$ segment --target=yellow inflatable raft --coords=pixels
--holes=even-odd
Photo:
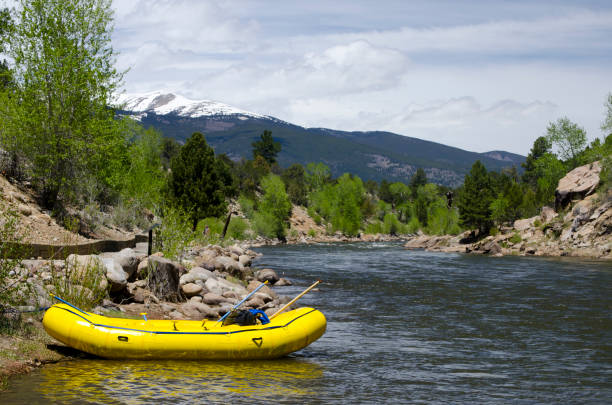
[[[322,336],[326,328],[326,319],[320,311],[312,308],[301,308],[280,314],[267,324],[247,326],[229,325],[224,326],[213,320],[196,321],[180,320],[156,320],[111,318],[83,311],[74,306],[60,303],[52,306],[47,310],[43,320],[44,327],[48,334],[66,345],[104,358],[127,359],[223,359],[231,360],[250,359],[271,359],[280,357],[304,348]]]

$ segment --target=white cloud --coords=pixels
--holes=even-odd
[[[515,11],[506,20],[500,15],[486,15],[487,7],[476,8],[483,14],[468,20],[457,21],[458,11],[439,9],[435,20],[446,24],[427,23],[434,18],[429,3],[390,3],[388,9],[365,2],[351,2],[332,7],[324,3],[292,4],[277,1],[273,6],[249,1],[125,0],[114,3],[117,13],[115,47],[120,50],[119,66],[132,68],[126,78],[126,91],[141,92],[163,89],[198,99],[212,99],[307,126],[328,127],[347,130],[387,130],[479,151],[503,149],[525,154],[550,120],[565,115],[585,126],[591,138],[598,135],[604,97],[612,88],[609,65],[612,52],[612,12],[607,8],[597,12],[576,6],[552,10],[544,3],[525,2],[520,9],[504,3],[504,10]],[[402,16],[398,10],[408,6],[420,14]],[[354,3],[359,12],[351,12]]]

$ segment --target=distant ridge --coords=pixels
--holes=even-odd
[[[329,166],[334,177],[346,172],[357,175],[365,181],[370,179],[408,182],[419,167],[424,169],[430,181],[452,187],[459,186],[475,161],[479,160],[490,170],[500,170],[507,167],[516,166],[520,171],[520,164],[526,160],[524,156],[497,150],[484,153],[471,152],[438,143],[382,131],[352,132],[320,128],[306,128],[283,121],[273,117],[250,112],[221,103],[208,100],[191,100],[171,93],[154,92],[143,94],[131,95],[125,94],[117,98],[117,104],[122,106],[120,113],[132,116],[146,126],[153,126],[167,136],[183,142],[195,131],[204,133],[209,144],[214,147],[217,153],[224,153],[234,160],[252,157],[252,144],[264,130],[272,131],[273,138],[281,143],[282,149],[277,160],[283,168],[295,163],[306,164],[312,162],[321,162]]]

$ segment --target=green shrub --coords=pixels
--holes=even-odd
[[[227,236],[234,239],[239,240],[244,240],[246,237],[246,233],[249,228],[248,222],[242,218],[238,217],[232,217],[228,226],[227,232]]]
[[[316,231],[312,228],[308,230],[308,236],[312,237],[316,237]]]
[[[106,270],[103,263],[97,260],[90,260],[87,266],[79,267],[75,261],[65,259],[63,270],[55,267],[51,261],[51,283],[54,294],[84,310],[90,310],[99,304],[106,297],[108,288],[108,283],[106,279]]]
[[[238,202],[242,210],[242,211],[247,218],[252,219],[255,211],[255,202],[251,199],[243,195],[241,195],[238,200]]]
[[[410,220],[407,225],[407,233],[416,233],[420,228],[421,230],[421,224],[416,216],[413,216]]]
[[[516,244],[521,242],[522,240],[521,236],[519,234],[515,232],[512,237],[509,238],[508,241],[513,244]]]
[[[385,233],[384,226],[383,222],[379,221],[374,221],[376,222],[369,223],[365,228],[365,233],[370,234],[380,234]]]
[[[276,219],[271,215],[267,213],[255,212],[252,223],[252,225],[257,234],[270,238],[276,238],[276,224],[275,226]]]
[[[385,215],[383,223],[384,223],[384,233],[391,235],[397,235],[402,227],[399,221],[395,215],[391,213],[389,213]]]
[[[192,229],[191,218],[178,208],[166,207],[162,219],[160,227],[156,228],[154,235],[154,250],[163,252],[164,256],[170,259],[174,259],[180,261],[194,239],[195,234]],[[205,228],[202,225],[202,230]],[[219,221],[215,218],[214,220]]]

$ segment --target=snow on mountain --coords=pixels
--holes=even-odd
[[[207,100],[191,100],[185,97],[178,95],[156,91],[155,92],[140,94],[122,94],[117,97],[116,104],[125,110],[137,113],[154,113],[158,115],[175,114],[179,116],[195,118],[204,116],[227,115],[237,115],[256,118],[271,118],[269,117],[243,110],[218,102]]]

